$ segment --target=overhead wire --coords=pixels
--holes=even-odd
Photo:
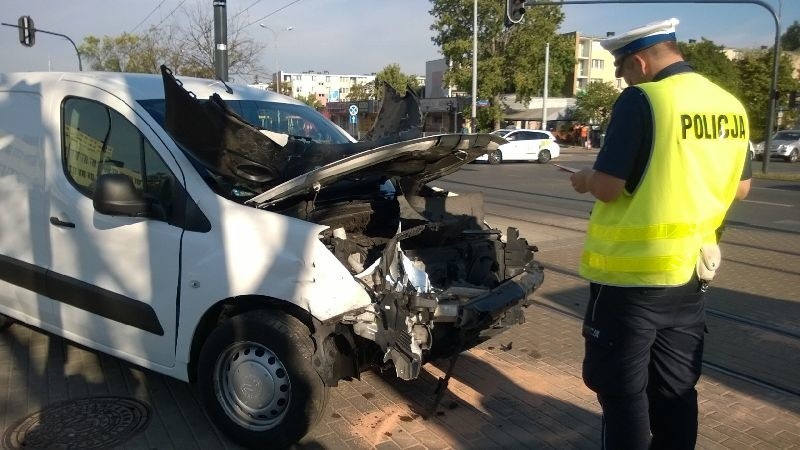
[[[258,19],[243,26],[242,29],[249,27],[253,25],[261,22],[265,19],[285,9],[302,0],[295,0],[285,5]]]
[[[181,0],[179,4],[157,24],[153,27],[157,28],[181,7],[186,0]]]
[[[251,8],[261,1],[262,0],[255,0],[254,2],[242,10],[233,15],[232,18],[236,18],[237,17]]]
[[[140,21],[136,26],[131,29],[130,34],[132,34],[156,11],[164,4],[166,0],[162,0],[159,4],[146,15],[145,18]]]

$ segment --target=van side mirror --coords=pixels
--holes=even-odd
[[[94,209],[102,214],[138,217],[148,216],[150,212],[150,202],[144,198],[136,189],[131,178],[124,174],[112,173],[100,175],[97,179],[93,202]]]

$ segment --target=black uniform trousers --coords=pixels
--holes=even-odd
[[[585,384],[596,393],[603,410],[602,449],[694,449],[697,435],[697,394],[695,387],[701,373],[705,326],[704,287],[694,276],[686,285],[666,288],[616,287],[591,283],[590,288],[591,295],[584,321],[585,355],[583,366],[583,376]]]

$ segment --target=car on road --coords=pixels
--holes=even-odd
[[[452,134],[417,137],[418,104],[384,101],[369,140],[356,142],[317,111],[289,97],[218,80],[178,77],[162,65],[162,76],[103,72],[0,74],[0,257],[0,331],[16,320],[176,379],[196,383],[201,402],[214,424],[239,443],[254,448],[285,448],[299,439],[321,418],[330,388],[373,367],[409,381],[423,375],[422,365],[435,359],[449,358],[524,320],[523,309],[545,275],[533,252],[537,251],[512,227],[501,231],[485,223],[482,193],[458,194],[427,186],[506,142],[492,134]]]
[[[499,148],[476,159],[478,161],[485,161],[491,164],[498,164],[507,161],[536,161],[543,164],[560,155],[560,147],[556,142],[555,137],[549,131],[525,129],[500,129],[492,132],[492,134],[503,138],[508,142],[499,146]]]
[[[781,130],[774,134],[771,141],[769,154],[770,158],[778,157],[783,159],[787,162],[794,163],[800,159],[800,130]],[[755,155],[756,159],[762,159],[764,155],[764,141],[755,146]]]

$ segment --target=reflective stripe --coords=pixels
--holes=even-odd
[[[606,241],[624,242],[625,241],[646,241],[660,239],[680,239],[694,236],[698,234],[702,235],[706,235],[715,230],[718,218],[708,219],[705,223],[697,224],[676,223],[666,224],[656,224],[636,227],[632,226],[618,227],[620,226],[610,226],[594,223],[589,224],[587,233],[591,236]]]
[[[658,256],[636,257],[638,256],[622,257],[607,256],[596,252],[584,251],[582,255],[582,263],[596,270],[613,272],[636,273],[644,273],[667,272],[679,270],[683,268],[686,259],[681,255]]]

